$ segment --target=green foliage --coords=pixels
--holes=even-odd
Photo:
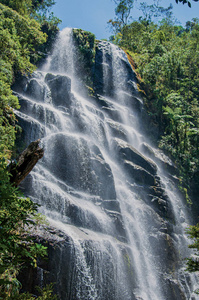
[[[124,25],[127,25],[130,17],[131,11],[134,5],[134,0],[114,0],[115,4],[117,5],[115,9],[115,14],[116,16],[114,20],[110,19],[108,23],[111,27],[111,28],[116,34],[122,29]]]
[[[35,69],[34,65],[30,62],[30,58],[35,59],[39,56],[38,55],[35,48],[46,41],[46,35],[41,32],[40,28],[40,24],[31,18],[23,17],[15,11],[6,6],[0,4],[0,64],[1,68],[0,79],[0,154],[0,158],[4,157],[9,158],[11,154],[11,150],[14,145],[15,135],[17,129],[16,120],[13,109],[19,108],[18,99],[12,95],[11,85],[14,81],[16,74],[20,72],[24,74],[27,74],[31,72]]]
[[[187,259],[187,270],[191,272],[199,271],[199,224],[198,224],[194,226],[190,226],[187,230],[187,233],[190,239],[191,238],[193,241],[193,242],[190,246],[189,244],[189,248],[194,249],[196,249],[195,255],[190,258]]]
[[[7,6],[16,11],[20,14],[22,15],[26,15],[30,13],[27,12],[31,9],[32,1],[30,0],[1,0],[1,3]]]
[[[159,145],[169,153],[176,161],[180,165],[181,174],[188,184],[193,178],[199,167],[199,100],[199,45],[199,19],[194,19],[186,24],[186,29],[175,24],[169,7],[167,13],[167,18],[161,20],[158,24],[152,22],[150,16],[152,16],[155,8],[147,6],[148,17],[135,21],[128,25],[124,25],[116,34],[112,40],[128,52],[134,61],[135,71],[141,77],[140,85],[141,89],[145,91],[145,104],[150,114],[153,118],[153,122],[156,123],[159,129],[160,137]],[[163,17],[165,17],[165,10],[163,11]],[[161,11],[160,7],[155,9]]]
[[[140,10],[142,11],[143,17],[140,17],[140,20],[151,21],[149,22],[156,20],[161,17],[162,18],[167,18],[167,19],[172,17],[172,9],[173,7],[171,3],[168,8],[165,8],[161,6],[159,6],[159,1],[155,0],[154,1],[154,3],[150,5],[149,6],[146,2],[142,2],[140,5]]]
[[[192,204],[189,195],[189,185],[197,187],[198,183],[199,157],[199,19],[196,18],[187,22],[185,28],[176,25],[173,18],[171,8],[163,9],[156,5],[148,5],[142,2],[141,9],[144,17],[129,24],[124,24],[121,26],[114,25],[115,35],[111,37],[112,41],[116,43],[126,51],[130,57],[129,61],[138,75],[139,84],[139,88],[144,91],[143,96],[145,101],[145,105],[153,121],[159,129],[159,146],[170,154],[179,166],[181,181],[180,189],[183,193],[188,205]],[[187,259],[187,270],[192,272],[199,271],[199,223],[195,226],[190,226],[187,233],[194,242],[189,247],[196,250],[195,254],[190,258]],[[158,23],[152,22],[162,14],[162,20]],[[190,5],[190,1],[180,1]]]
[[[15,77],[19,74],[27,75],[34,71],[35,67],[32,62],[37,62],[40,57],[39,51],[47,39],[46,33],[54,34],[57,29],[58,20],[52,14],[47,17],[50,8],[54,1],[50,0],[43,1],[37,0],[1,0],[0,3],[0,105],[0,299],[34,299],[31,295],[25,294],[18,295],[21,285],[17,278],[18,273],[25,263],[35,267],[37,262],[37,258],[46,256],[47,252],[47,248],[34,242],[29,234],[28,228],[39,223],[41,219],[40,215],[37,215],[37,206],[29,199],[22,196],[18,189],[11,185],[10,180],[10,175],[7,169],[7,166],[12,155],[12,151],[15,144],[15,134],[19,129],[14,111],[19,108],[18,98],[12,94],[11,85],[15,82]],[[52,287],[44,289],[42,295],[37,299],[56,299],[52,295]],[[41,27],[45,29],[45,33],[41,31]]]
[[[76,65],[78,69],[77,71],[82,74],[83,74],[84,80],[88,85],[92,85],[91,74],[91,70],[93,66],[95,57],[95,35],[87,31],[85,31],[81,29],[73,29],[73,36],[76,43],[78,47],[79,52],[80,53],[76,55]]]
[[[39,288],[38,289],[40,296],[37,297],[38,300],[56,300],[58,299],[56,295],[53,295],[53,284],[46,285],[43,289]],[[35,300],[35,296],[34,296],[29,293],[25,293],[19,294],[20,293],[16,293],[10,296],[5,296],[4,300]]]
[[[0,295],[13,295],[20,286],[16,278],[19,270],[24,262],[28,262],[35,267],[38,256],[43,257],[47,254],[46,251],[47,248],[39,244],[33,242],[27,229],[29,225],[34,225],[33,216],[35,216],[37,212],[37,205],[33,203],[30,199],[22,197],[22,196],[18,189],[10,184],[9,174],[6,168],[6,163],[2,158],[0,168],[0,199],[1,203],[0,212],[0,263],[0,276],[1,284]]]

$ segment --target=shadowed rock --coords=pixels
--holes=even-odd
[[[54,75],[50,73],[48,73],[45,78],[45,80],[49,87],[51,91],[52,101],[54,105],[59,106],[64,106],[69,107],[71,104],[71,96],[72,98],[71,89],[71,80],[69,77],[61,75]]]
[[[26,95],[30,96],[30,97],[35,99],[37,101],[44,101],[45,92],[44,87],[44,86],[39,83],[37,79],[33,78],[34,79],[31,79],[27,86]]]
[[[149,185],[150,186],[155,184],[155,180],[154,176],[141,167],[129,161],[125,160],[124,164],[125,168],[131,176],[132,176],[136,183],[145,185]]]
[[[122,140],[116,138],[113,143],[113,144],[117,149],[119,156],[122,160],[127,160],[141,167],[151,174],[155,175],[157,171],[157,167],[155,163],[145,157],[140,153],[133,147],[126,142]]]

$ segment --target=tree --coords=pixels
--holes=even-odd
[[[145,5],[145,17],[124,26],[117,31],[113,41],[123,48],[132,56],[137,73],[141,79],[140,85],[145,92],[145,104],[153,120],[157,125],[159,129],[159,143],[160,147],[166,150],[180,166],[182,179],[186,180],[187,188],[194,178],[199,166],[199,148],[197,144],[199,140],[199,110],[198,106],[199,92],[199,84],[198,73],[199,67],[198,63],[199,59],[199,19],[194,19],[186,24],[186,28],[176,25],[173,20],[171,13],[171,9],[163,10],[163,18],[159,23],[155,23],[151,20],[154,15],[158,15],[161,11],[160,7],[149,6]]]
[[[198,260],[199,254],[199,224],[198,224],[194,226],[190,226],[187,230],[187,233],[190,239],[191,238],[193,240],[193,244],[189,245],[189,248],[194,249],[196,249],[196,251],[192,257],[187,259],[187,269],[188,271],[193,272],[199,271],[199,258]]]
[[[188,5],[191,9],[191,2],[187,0],[175,0],[178,5],[179,2],[184,4],[188,4]],[[198,2],[199,0],[193,0],[191,1]]]
[[[37,205],[27,198],[22,197],[22,196],[18,189],[10,184],[10,175],[7,169],[6,161],[1,160],[0,165],[0,199],[1,203],[0,212],[0,274],[0,295],[4,300],[8,296],[12,296],[16,294],[20,287],[20,285],[16,277],[24,262],[29,262],[31,265],[36,266],[36,260],[38,256],[42,257],[46,255],[46,247],[43,246],[32,241],[31,237],[30,237],[26,226],[34,225],[34,217],[37,213]]]
[[[142,2],[140,5],[140,10],[142,11],[143,15],[143,19],[149,21],[154,21],[158,19],[159,18],[163,19],[161,18],[171,19],[172,17],[172,11],[173,7],[171,3],[169,6],[170,7],[165,8],[161,6],[159,6],[159,0],[154,0],[154,4],[150,5],[149,6],[146,2]],[[142,20],[142,17],[141,18]]]
[[[196,18],[187,22],[185,28],[181,26],[176,25],[172,17],[172,9],[161,10],[161,7],[143,3],[141,7],[144,16],[137,21],[120,26],[119,29],[115,26],[115,33],[114,42],[124,49],[131,57],[131,61],[137,75],[140,90],[143,91],[144,104],[151,118],[152,123],[159,129],[159,147],[167,151],[168,153],[178,166],[180,177],[182,183],[181,187],[188,205],[190,192],[198,198],[199,158],[199,19]],[[190,247],[196,250],[195,254],[187,260],[187,270],[192,272],[199,271],[199,224],[194,226],[190,226],[187,232],[193,243]],[[153,23],[160,15],[163,18],[157,23]],[[184,5],[189,2],[181,0]]]
[[[121,22],[122,26],[127,25],[130,14],[134,4],[134,0],[123,0],[118,3],[117,4],[117,6],[115,10],[116,15],[119,21]],[[118,2],[118,1],[115,0],[115,2]]]
[[[15,143],[15,134],[19,128],[14,111],[19,108],[18,98],[12,94],[11,86],[14,82],[17,75],[20,74],[29,75],[36,67],[31,63],[38,60],[39,56],[39,47],[46,42],[47,35],[40,30],[44,23],[39,22],[39,14],[45,18],[45,23],[49,28],[55,25],[54,21],[48,26],[48,19],[45,15],[46,9],[54,2],[50,0],[45,1],[17,0],[1,0],[0,7],[0,65],[1,69],[0,78],[0,298],[5,299],[32,299],[31,296],[18,295],[21,286],[17,278],[17,274],[25,262],[27,262],[35,267],[38,255],[42,257],[46,255],[46,247],[36,243],[28,235],[27,226],[35,226],[34,216],[37,217],[37,205],[27,198],[24,198],[18,189],[11,182],[11,175],[8,169],[8,165],[12,157],[12,154]],[[45,294],[51,295],[50,289]],[[43,297],[42,299],[51,299]]]
[[[124,26],[128,24],[129,19],[131,11],[134,5],[134,0],[114,0],[115,4],[117,5],[115,9],[115,13],[116,17],[114,20],[110,19],[108,23],[108,24],[112,26],[112,30],[116,32],[117,32],[121,31]]]

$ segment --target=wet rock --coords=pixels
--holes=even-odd
[[[148,185],[150,186],[155,184],[155,179],[153,175],[152,175],[143,168],[129,161],[125,160],[124,162],[124,166],[127,171],[132,177],[135,181],[136,183],[144,185]]]
[[[104,200],[101,204],[104,209],[105,207],[105,209],[113,211],[120,212],[120,206],[119,201],[115,200]]]
[[[120,213],[118,212],[113,211],[109,210],[106,210],[106,212],[111,218],[115,227],[116,231],[116,238],[121,241],[123,242],[127,242],[126,230],[125,227],[123,219]]]
[[[178,281],[174,279],[167,278],[165,281],[167,286],[167,295],[168,299],[172,299],[173,296],[173,299],[178,300],[184,300],[188,299],[186,298],[184,293]]]
[[[101,94],[103,95],[105,91],[107,93],[106,94],[110,96],[112,95],[113,87],[113,82],[112,78],[113,73],[112,64],[112,58],[110,46],[110,43],[101,42],[97,45],[96,52],[95,60],[94,75],[94,88],[97,94]],[[104,56],[105,54],[106,62],[106,77],[108,81],[106,83],[107,88],[108,86],[108,90],[104,91],[104,78],[105,74],[103,72],[103,62]]]
[[[152,196],[151,201],[151,203],[154,209],[163,217],[167,217],[168,210],[167,203],[166,201],[160,198]],[[149,196],[150,198],[150,195]]]
[[[61,75],[54,75],[50,73],[48,73],[45,78],[45,80],[51,90],[52,102],[55,106],[61,106],[70,107],[70,106],[72,102],[71,97],[72,99],[71,88],[71,80],[69,77]]]
[[[57,122],[53,110],[47,110],[43,103],[38,103],[33,101],[29,101],[26,97],[19,95],[18,96],[20,107],[20,113],[23,113],[24,115],[24,116],[31,111],[31,114],[32,122],[38,123],[39,122],[46,125],[51,126],[51,124],[56,124]]]
[[[122,121],[120,113],[118,110],[112,107],[102,107],[102,110],[112,119],[117,122],[121,122]]]
[[[19,102],[20,106],[20,112],[25,113],[23,114],[28,114],[30,110],[30,102],[26,100],[28,99],[24,98],[26,97],[22,95],[15,92],[14,91],[14,95],[18,97]]]
[[[34,120],[30,118],[28,118],[24,115],[20,115],[22,114],[16,116],[20,125],[23,129],[23,134],[20,138],[20,147],[28,146],[28,144],[35,140],[43,138],[45,134],[46,130],[45,126],[40,124],[39,122],[34,122]]]
[[[97,94],[95,98],[95,102],[101,107],[109,107],[110,105],[106,98],[98,94]]]
[[[125,128],[122,128],[121,124],[110,119],[111,120],[107,120],[107,124],[109,125],[111,132],[113,136],[124,140],[127,140],[127,135],[124,129]]]
[[[111,169],[109,165],[104,159],[98,147],[94,146],[93,150],[94,155],[92,155],[92,172],[96,179],[96,183],[98,183],[98,188],[99,194],[102,198],[103,199],[108,199],[113,200],[111,199],[116,199],[116,196],[115,187],[113,175]]]
[[[80,138],[66,134],[60,134],[62,133],[54,135],[53,140],[49,139],[46,144],[46,157],[48,157],[48,161],[49,169],[53,174],[70,186],[74,188],[88,192],[94,195],[98,195],[104,199],[115,199],[116,195],[113,176],[110,166],[106,162],[103,157],[98,147],[91,144],[90,146],[86,140],[87,139]],[[89,146],[93,149],[91,152]],[[59,149],[57,149],[57,145],[59,145]]]
[[[18,93],[24,94],[23,93],[25,92],[25,88],[27,85],[30,79],[30,77],[19,74],[17,74],[15,78],[15,81],[13,85],[12,86],[12,90]]]
[[[26,93],[26,95],[35,100],[39,102],[42,101],[42,102],[44,101],[45,91],[43,84],[40,83],[37,79],[33,78],[29,81],[29,82],[27,86]]]
[[[145,157],[140,153],[133,147],[127,143],[121,140],[116,138],[113,142],[113,147],[116,147],[120,158],[123,160],[127,160],[141,167],[151,174],[155,175],[157,171],[157,167],[154,162]]]
[[[124,98],[124,102],[127,107],[133,108],[133,110],[137,112],[141,112],[141,111],[143,107],[143,103],[141,99],[141,98],[138,97],[138,94],[136,97],[135,93],[131,94],[133,93],[124,92],[126,91],[122,91],[119,93],[119,97],[120,95],[123,100]]]
[[[155,196],[158,197],[159,197],[167,201],[169,200],[165,190],[156,179],[156,185],[149,188],[150,194]]]
[[[172,174],[176,174],[177,173],[177,169],[175,165],[173,163],[170,158],[165,155],[164,153],[157,149],[154,149],[147,144],[145,143],[143,143],[142,146],[143,151],[152,159],[156,161],[156,162],[160,164],[163,169],[166,170]]]
[[[90,210],[84,209],[80,206],[73,204],[69,204],[65,212],[65,213],[68,217],[68,219],[70,219],[71,224],[84,228],[87,228],[97,232],[104,232],[105,234],[105,229],[103,228],[102,227],[99,220],[97,219],[95,214],[93,213],[91,209]]]
[[[55,283],[53,287],[54,292],[60,296],[66,297],[69,284],[69,278],[67,272],[61,276],[64,278],[60,280],[57,276],[56,272],[57,272],[60,266],[60,260],[65,254],[66,256],[62,262],[66,272],[69,269],[71,262],[65,258],[70,257],[71,245],[71,240],[68,235],[56,229],[51,227],[45,228],[41,226],[33,231],[34,230],[29,229],[29,233],[32,238],[38,243],[42,244],[48,248],[48,260],[43,259],[39,259],[37,263],[37,268],[33,268],[29,266],[21,271],[18,277],[23,286],[23,292],[27,291],[34,294],[38,296],[37,286],[42,288],[51,282]],[[66,280],[64,285],[62,280]]]
[[[133,286],[134,282],[129,283],[129,278],[128,273],[132,267],[130,259],[130,252],[127,246],[113,238],[102,234],[100,241],[90,232],[82,229],[78,229],[71,225],[64,227],[63,231],[57,229],[53,227],[40,227],[29,233],[35,241],[48,247],[48,260],[38,260],[37,264],[38,268],[29,268],[22,271],[19,278],[23,285],[23,291],[28,291],[38,296],[38,292],[35,285],[42,287],[52,282],[54,283],[54,292],[58,295],[59,299],[78,299],[80,294],[82,299],[88,299],[89,293],[94,292],[98,299],[109,300],[120,300],[126,291],[128,286]],[[125,278],[124,282],[118,282],[116,286],[114,281],[119,279],[115,276],[115,262],[120,259],[124,259],[123,265],[124,269],[119,271],[124,273]],[[71,239],[70,232],[75,230],[79,237],[79,241]],[[121,244],[120,248],[121,256],[118,257],[118,253],[114,248],[119,246]],[[129,289],[127,293],[132,294],[130,299],[135,300],[133,293]],[[90,266],[86,273],[82,267],[86,265]],[[94,283],[96,289],[91,290]],[[106,278],[106,282],[102,281],[102,278]],[[113,252],[115,254],[113,258]]]
[[[170,235],[165,232],[161,230],[159,230],[149,235],[149,240],[150,246],[153,252],[153,256],[155,260],[159,261],[160,266],[162,272],[170,273],[177,269],[179,262],[179,254],[177,250],[176,251],[176,246],[173,240]],[[161,264],[161,262],[165,261],[168,263],[166,264]]]

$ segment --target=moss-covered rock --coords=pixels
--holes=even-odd
[[[77,61],[76,66],[77,64],[78,74],[83,74],[83,81],[88,85],[92,87],[93,68],[95,59],[95,35],[90,32],[82,30],[83,29],[73,29],[73,34],[74,40],[77,46],[78,52],[76,57]]]

